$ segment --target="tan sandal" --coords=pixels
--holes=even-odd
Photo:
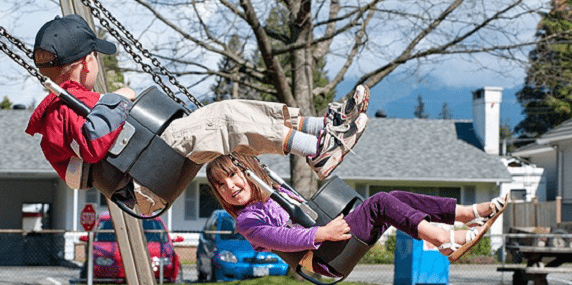
[[[510,200],[508,193],[504,199],[504,204],[499,209],[495,211],[496,204],[490,206],[495,208],[493,208],[493,214],[489,215],[486,219],[480,233],[476,237],[475,239],[470,242],[466,243],[456,251],[450,254],[448,258],[451,263],[457,260],[464,254],[476,245],[496,220],[506,209]],[[493,201],[498,200],[496,201],[501,201],[501,199],[494,198]],[[492,200],[490,204],[493,204]]]
[[[477,207],[478,204],[472,204],[473,213],[476,217],[474,219],[464,224],[468,227],[480,226],[484,226],[490,219],[496,216],[504,211],[510,201],[509,200],[509,196],[508,194],[503,197],[497,197],[491,200],[490,205],[492,212],[491,214],[485,217],[481,217],[478,212]]]
[[[441,253],[443,249],[444,250],[448,249],[452,250],[452,252],[448,254],[443,254],[450,257],[450,256],[456,253],[461,249],[465,247],[468,243],[469,244],[476,239],[479,235],[478,229],[474,227],[468,230],[465,235],[465,244],[463,245],[459,244],[455,242],[455,230],[450,230],[450,241],[447,243],[445,243],[438,247],[438,249]],[[463,252],[463,253],[467,251],[468,249]]]

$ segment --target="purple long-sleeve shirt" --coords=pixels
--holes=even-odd
[[[236,220],[236,230],[248,240],[256,251],[267,251],[276,250],[284,252],[293,252],[307,250],[314,250],[318,248],[321,243],[315,243],[314,239],[318,226],[307,228],[296,225],[289,227],[287,225],[290,218],[288,213],[277,203],[273,199],[269,199],[265,202],[259,202],[253,203],[238,212]],[[280,189],[280,191],[288,193],[288,190]]]
[[[236,230],[248,240],[256,251],[268,251],[275,250],[285,252],[293,252],[307,250],[317,250],[322,243],[315,243],[314,238],[319,226],[307,228],[295,224],[289,227],[288,222],[290,218],[289,214],[276,202],[269,198],[266,202],[259,202],[253,203],[238,212],[236,220]],[[341,276],[331,272],[327,266],[314,258],[313,263],[313,271],[326,276],[335,277]],[[278,191],[284,192],[294,199],[295,197],[291,192],[281,187]]]

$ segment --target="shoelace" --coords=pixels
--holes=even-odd
[[[347,149],[352,153],[352,154],[357,155],[343,140],[337,136],[337,133],[342,132],[346,132],[350,129],[350,125],[348,125],[354,122],[350,122],[350,123],[337,126],[329,125],[325,126],[325,131],[328,133],[338,141]],[[339,128],[341,130],[333,129],[335,128]]]

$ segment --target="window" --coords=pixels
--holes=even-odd
[[[196,208],[198,203],[197,202],[197,198],[196,187],[193,185],[185,191],[184,202],[184,219],[187,220],[196,220],[197,218],[197,213]]]
[[[390,192],[394,190],[399,190],[419,194],[435,196],[444,197],[455,198],[460,201],[460,187],[418,187],[396,186],[376,186],[370,185],[369,190],[369,195],[371,196],[379,192]]]
[[[459,187],[440,187],[438,190],[440,198],[441,197],[455,198],[459,203],[461,200],[461,191]]]
[[[369,195],[371,196],[379,192],[390,192],[394,190],[398,190],[403,191],[420,194],[427,195],[438,195],[438,192],[439,188],[435,187],[419,187],[397,186],[374,186],[370,185],[369,190]]]
[[[475,186],[465,186],[464,188],[464,192],[463,199],[462,203],[458,203],[460,204],[467,205],[471,205],[476,203],[476,190]]]
[[[367,197],[366,192],[367,194],[367,185],[365,184],[357,184],[355,190],[355,191],[363,197]]]
[[[92,188],[92,189],[87,190],[85,195],[86,199],[86,203],[98,204],[98,192],[96,189]]]
[[[526,201],[526,189],[511,189],[510,192],[510,196],[512,200],[517,201]]]
[[[200,205],[199,210],[199,218],[206,218],[210,216],[214,210],[221,209],[222,208],[211,191],[209,186],[206,184],[200,184],[199,187],[199,201]]]
[[[107,204],[106,197],[102,194],[104,193],[100,193],[99,198],[99,206],[107,206]]]

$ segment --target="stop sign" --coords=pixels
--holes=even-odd
[[[90,231],[94,228],[96,220],[96,213],[94,208],[92,204],[86,204],[83,209],[80,215],[80,222],[83,227],[85,231]]]

